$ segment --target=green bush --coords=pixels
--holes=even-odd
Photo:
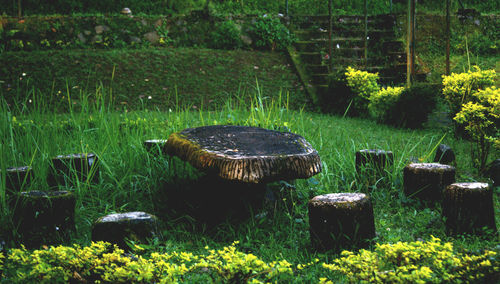
[[[428,85],[422,84],[416,84],[411,87],[403,90],[399,98],[386,118],[387,118],[386,123],[399,127],[410,128],[414,129],[419,128],[425,123],[429,115],[436,107],[438,94],[438,90]]]
[[[286,49],[290,45],[296,40],[294,34],[290,32],[286,26],[277,18],[273,18],[268,16],[261,16],[255,20],[255,23],[249,28],[249,32],[254,42],[255,47],[259,49],[282,50]]]
[[[219,22],[215,24],[214,32],[211,32],[211,36],[209,46],[216,49],[225,49],[229,50],[234,49],[238,49],[242,47],[243,43],[241,38],[242,34],[241,30],[241,26],[236,25],[232,20],[226,20],[228,21]]]
[[[345,74],[347,84],[350,88],[352,93],[352,101],[351,108],[355,114],[361,115],[367,113],[369,101],[370,97],[375,94],[379,91],[380,87],[377,82],[379,78],[378,73],[372,73],[365,71],[357,70],[351,67],[347,67]]]
[[[400,96],[404,89],[403,87],[386,87],[381,89],[376,93],[371,96],[370,95],[368,108],[371,116],[375,118],[378,122],[387,122],[389,116],[400,98]]]
[[[323,264],[324,269],[342,273],[353,283],[365,282],[370,283],[468,283],[472,282],[483,283],[494,283],[500,272],[500,261],[497,252],[487,250],[478,255],[460,253],[453,249],[452,243],[442,243],[440,239],[433,237],[430,241],[424,242],[419,241],[413,242],[398,242],[394,244],[377,244],[374,251],[361,250],[356,253],[348,251],[342,252],[341,257],[335,260],[330,264]],[[333,283],[326,278],[322,278],[320,283]]]
[[[463,126],[474,142],[476,147],[471,153],[473,164],[482,172],[485,170],[490,148],[492,144],[496,148],[500,149],[500,90],[494,87],[484,89],[472,94],[471,101],[463,104],[461,109],[454,118],[456,122]]]
[[[481,89],[494,85],[496,76],[495,70],[481,70],[478,66],[474,66],[474,71],[470,70],[466,73],[458,73],[460,74],[453,73],[449,76],[443,75],[443,89],[442,93],[450,108],[452,116],[453,117],[459,112],[463,105],[471,101],[474,93]]]

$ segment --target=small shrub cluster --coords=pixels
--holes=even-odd
[[[343,276],[350,282],[366,281],[372,283],[404,283],[483,282],[494,283],[500,272],[500,265],[498,252],[488,250],[475,254],[457,252],[451,243],[443,243],[440,239],[433,237],[430,241],[400,242],[393,244],[376,244],[374,251],[362,250],[358,252],[343,251],[340,257],[328,263],[321,263],[318,258],[308,263],[293,265],[285,260],[264,261],[252,254],[240,252],[236,247],[238,242],[217,250],[206,248],[205,253],[195,254],[187,252],[147,253],[143,247],[135,245],[133,253],[126,253],[115,245],[103,242],[97,242],[85,247],[75,246],[51,246],[40,250],[28,251],[24,247],[13,249],[6,255],[0,254],[0,262],[1,282],[16,283],[175,283],[179,282],[228,283],[248,283],[289,282],[299,279],[310,279],[309,273],[317,270],[320,283],[332,283],[330,276],[337,280]]]
[[[417,128],[421,127],[435,107],[437,102],[437,97],[436,90],[430,86],[422,84],[414,84],[411,88],[395,87],[380,87],[377,81],[379,77],[377,73],[372,73],[348,67],[345,73],[338,79],[333,79],[330,83],[330,90],[337,94],[336,102],[346,107],[349,114],[359,116],[365,116],[368,114],[379,122],[401,127],[410,128]]]
[[[342,252],[340,258],[336,259],[330,264],[322,264],[325,269],[336,272],[340,272],[346,276],[350,282],[356,283],[365,281],[369,283],[465,283],[473,282],[492,283],[500,271],[499,253],[487,250],[480,254],[465,254],[457,252],[453,249],[452,243],[443,243],[440,239],[433,237],[430,241],[424,242],[419,241],[413,242],[398,242],[394,244],[377,244],[374,251],[362,250],[356,253],[349,251]],[[326,278],[322,278],[320,283],[333,283]]]
[[[293,274],[291,264],[285,260],[275,261],[267,263],[254,255],[241,252],[236,249],[236,242],[219,250],[211,250],[206,246],[207,253],[198,255],[185,252],[160,253],[154,252],[147,256],[136,255],[127,253],[115,246],[102,242],[98,242],[84,248],[77,245],[72,247],[58,246],[30,252],[23,247],[18,249],[12,249],[0,265],[0,271],[3,271],[2,280],[11,283],[82,283],[86,282],[97,283],[174,283],[183,281],[225,283],[241,283],[245,282],[262,283],[269,281],[278,281],[280,277]],[[0,261],[4,257],[1,253]],[[143,248],[137,247],[139,251]]]
[[[280,19],[267,16],[262,16],[257,18],[254,24],[250,27],[249,32],[251,36],[255,41],[254,46],[260,49],[283,50],[290,45],[296,40],[294,36],[283,23],[281,23]]]
[[[470,70],[466,73],[457,74],[453,73],[449,76],[443,76],[443,96],[448,103],[453,117],[457,124],[456,130],[459,135],[463,129],[474,142],[475,146],[472,148],[471,155],[473,162],[481,173],[485,170],[490,150],[491,145],[495,145],[495,148],[500,149],[500,131],[498,126],[500,125],[500,91],[494,86],[496,77],[496,70],[482,70],[475,65],[474,70]]]
[[[243,44],[241,37],[242,35],[241,26],[237,26],[232,20],[226,20],[228,21],[223,21],[215,24],[214,30],[211,34],[209,46],[216,49],[229,49],[227,50],[242,48]]]

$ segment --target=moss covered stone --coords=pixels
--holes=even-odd
[[[51,160],[51,166],[47,183],[52,187],[60,185],[74,185],[77,181],[85,183],[97,183],[99,179],[98,155],[92,153],[77,153],[79,154],[59,155]]]
[[[446,187],[444,194],[442,205],[442,213],[446,220],[446,228],[448,232],[452,234],[471,233],[482,233],[484,227],[491,229],[496,235],[496,227],[493,200],[493,192],[487,183],[480,183],[475,182],[471,183],[454,183]]]
[[[321,250],[325,250],[329,249],[338,250],[343,248],[360,247],[366,246],[375,235],[373,208],[371,201],[368,195],[361,193],[334,193],[330,194],[320,195],[311,199],[308,204],[309,212],[310,234],[311,242],[314,248]]]
[[[156,216],[143,212],[137,211],[135,212],[131,212],[111,214],[101,217],[95,221],[92,230],[92,241],[104,241],[116,244],[123,249],[127,249],[126,239],[136,242],[146,242],[148,238],[152,238],[156,235],[158,224],[158,220]]]

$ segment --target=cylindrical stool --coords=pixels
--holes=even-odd
[[[104,241],[116,244],[123,249],[128,249],[125,239],[129,239],[138,242],[145,242],[149,238],[154,237],[157,231],[158,221],[157,216],[143,212],[138,211],[136,212],[131,212],[111,214],[101,217],[94,223],[92,230],[92,241]]]
[[[311,243],[316,249],[323,250],[329,249],[338,250],[342,248],[360,247],[368,244],[370,240],[375,237],[375,230],[373,210],[372,204],[368,195],[361,193],[334,193],[317,196],[311,199],[308,204],[309,212],[310,233]]]
[[[99,175],[98,158],[96,154],[90,153],[78,153],[80,154],[60,155],[52,159],[52,166],[50,174],[49,172],[48,183],[51,186],[74,184],[75,179],[81,182],[97,183],[99,179]]]
[[[26,246],[34,249],[42,244],[52,244],[61,243],[69,240],[70,234],[74,229],[74,221],[76,198],[71,192],[65,191],[31,191],[19,193],[14,208],[14,222],[18,227],[18,232],[21,236],[21,239]]]
[[[32,182],[33,178],[33,173],[32,168],[28,166],[22,167],[12,167],[6,169],[6,195],[10,195],[21,192],[25,188]],[[0,178],[1,176],[1,170],[0,172]]]
[[[148,140],[144,141],[143,145],[147,152],[157,154],[157,153],[161,154],[165,153],[164,146],[167,141],[167,139],[155,139],[151,140]]]
[[[491,229],[496,233],[496,227],[493,200],[493,192],[487,183],[455,183],[446,187],[444,194],[442,205],[442,214],[446,219],[446,227],[448,232],[453,234],[470,233],[480,233],[482,228],[486,227]]]
[[[412,163],[403,168],[403,181],[404,191],[406,196],[432,202],[439,201],[442,199],[442,194],[445,187],[450,184],[455,182],[455,168],[451,166],[437,163]]]
[[[359,172],[361,168],[365,168],[372,169],[380,173],[384,170],[386,166],[393,165],[393,153],[390,151],[379,150],[369,149],[364,149],[356,152],[355,157],[355,162],[356,170]]]

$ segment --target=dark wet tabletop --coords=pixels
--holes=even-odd
[[[206,126],[186,129],[179,133],[186,139],[199,145],[202,149],[230,156],[266,156],[289,155],[303,154],[307,151],[304,139],[299,135],[287,132],[281,132],[254,127],[218,125],[219,126]]]

